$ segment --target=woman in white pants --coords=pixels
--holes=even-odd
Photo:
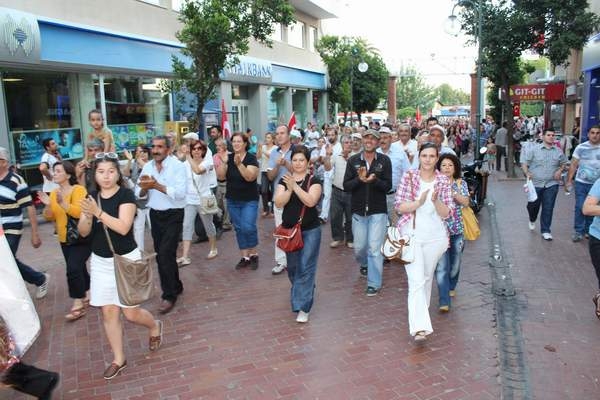
[[[132,164],[132,158],[128,151],[123,152],[128,160],[128,167],[124,168],[122,172],[128,187],[133,190],[137,182],[143,167],[148,161],[150,157],[150,148],[145,145],[137,145],[135,152],[135,160]],[[145,238],[145,229],[147,224],[149,229],[151,226],[149,214],[150,209],[146,207],[147,198],[143,199],[136,199],[137,210],[133,225],[134,238],[139,250],[144,252]]]
[[[399,220],[397,225],[403,234],[412,235],[411,243],[414,247],[414,262],[405,266],[408,279],[408,309],[410,334],[418,341],[425,340],[427,335],[431,334],[433,330],[428,310],[430,302],[433,278],[437,263],[448,248],[449,240],[447,228],[443,219],[447,218],[453,205],[450,182],[448,178],[435,169],[439,154],[437,146],[432,143],[424,143],[419,150],[419,169],[405,173],[397,190],[395,208],[402,216]]]
[[[213,209],[220,212],[216,206],[216,199],[212,192],[212,187],[216,186],[217,181],[212,156],[207,154],[208,149],[205,143],[200,140],[190,142],[189,150],[186,154],[186,169],[187,181],[186,204],[184,211],[184,216],[182,236],[182,244],[183,254],[177,261],[180,266],[185,266],[191,264],[191,260],[189,254],[196,216],[199,214],[205,229],[210,245],[210,249],[206,259],[214,259],[218,254],[216,243],[216,230],[213,220],[213,214],[202,208],[202,199],[206,197],[214,200]]]

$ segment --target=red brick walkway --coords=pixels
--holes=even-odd
[[[61,382],[55,393],[55,399],[407,399],[415,400],[500,399],[499,375],[488,256],[487,214],[482,211],[483,235],[479,241],[467,244],[457,296],[450,314],[437,314],[437,293],[432,298],[432,317],[435,331],[425,345],[415,345],[408,333],[405,272],[396,264],[385,268],[383,290],[378,297],[368,298],[364,295],[365,281],[359,274],[350,249],[329,249],[330,225],[325,225],[317,282],[316,300],[308,325],[297,324],[289,305],[289,283],[285,275],[271,276],[273,249],[271,237],[272,219],[261,220],[261,267],[256,271],[233,271],[238,255],[233,233],[225,233],[219,244],[220,256],[206,263],[207,244],[192,245],[193,264],[181,270],[185,291],[174,311],[165,318],[165,345],[155,354],[148,355],[146,331],[130,324],[125,324],[128,369],[109,383],[102,378],[102,373],[111,356],[98,311],[93,309],[83,320],[65,324],[63,317],[69,306],[62,257],[48,224],[41,226],[46,240],[41,250],[33,250],[23,240],[20,254],[22,259],[51,273],[53,281],[47,298],[36,302],[44,330],[26,357],[26,361],[61,373]],[[581,291],[582,309],[567,300],[560,312],[588,325],[588,331],[597,327],[590,310],[592,289],[589,266],[582,261],[580,267],[585,272],[576,280],[587,289]],[[559,298],[549,298],[549,285],[544,285],[542,308],[551,308],[545,319],[559,320]],[[560,358],[566,349],[572,354],[586,354],[591,365],[591,343],[584,350],[558,342],[552,342],[559,350],[555,353],[542,353],[551,358]],[[564,332],[567,340],[584,340],[584,332]],[[541,278],[545,283],[553,279],[565,280],[566,274],[557,272]],[[0,390],[0,399],[23,399],[6,390]],[[158,298],[147,305],[152,312],[158,308]],[[568,281],[576,278],[571,271]]]

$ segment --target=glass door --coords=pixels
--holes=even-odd
[[[249,100],[232,100],[232,109],[233,113],[232,118],[232,127],[234,132],[245,132],[249,127],[249,117],[248,113],[249,107]]]

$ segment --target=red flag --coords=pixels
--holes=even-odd
[[[296,126],[297,120],[296,122],[295,112],[292,112],[291,116],[288,123],[288,130],[290,131]]]
[[[416,121],[419,122],[420,122],[422,118],[419,106],[417,106],[416,113]]]
[[[222,111],[221,120],[221,125],[223,138],[228,139],[229,139],[231,135],[231,131],[228,120],[227,111],[226,111],[224,99],[222,99],[221,104],[221,113]]]

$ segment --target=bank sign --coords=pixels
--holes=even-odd
[[[237,64],[223,70],[221,77],[222,79],[228,81],[262,83],[272,83],[272,65],[270,62],[249,57],[240,57]]]
[[[38,23],[36,17],[30,14],[16,10],[0,7],[0,61],[25,63],[30,64],[39,64],[40,60],[41,38]]]
[[[509,90],[510,98],[512,102],[533,101],[561,101],[564,96],[565,85],[562,82],[557,84],[545,84],[517,85],[511,86]]]

